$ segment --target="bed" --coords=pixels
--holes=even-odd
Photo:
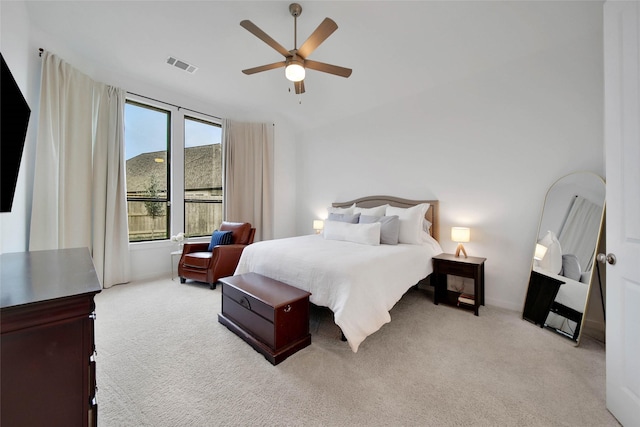
[[[433,271],[431,258],[443,252],[437,240],[439,236],[438,200],[410,200],[384,196],[372,196],[341,203],[335,203],[329,208],[330,214],[322,234],[295,237],[259,242],[249,245],[243,252],[234,274],[254,272],[310,292],[310,301],[315,305],[329,308],[334,313],[334,319],[353,352],[357,352],[360,345],[365,339],[391,320],[389,311],[410,288],[429,275]],[[386,226],[382,223],[390,218],[399,224],[398,244],[381,243]],[[366,243],[360,240],[361,230],[365,230],[368,238],[378,230],[378,245],[371,238]],[[338,221],[335,216],[356,216],[360,214],[358,222]],[[378,217],[379,221],[370,222],[372,217]]]

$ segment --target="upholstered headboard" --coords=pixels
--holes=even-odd
[[[342,208],[351,206],[355,203],[356,206],[364,208],[369,208],[388,204],[395,207],[406,208],[418,205],[424,203],[429,203],[430,206],[425,215],[425,218],[432,223],[430,233],[432,237],[439,241],[439,200],[412,200],[389,196],[368,196],[345,202],[338,202],[332,203],[332,207],[342,207]]]

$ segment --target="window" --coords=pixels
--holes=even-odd
[[[184,226],[186,235],[190,237],[210,235],[214,229],[219,228],[223,218],[222,155],[221,132],[220,124],[185,116],[184,121]]]
[[[223,218],[222,153],[222,128],[219,119],[158,101],[130,94],[125,105],[125,148],[129,236],[129,242],[164,240],[182,231],[189,237],[210,236],[212,232],[220,226]]]
[[[132,242],[168,239],[169,235],[170,204],[169,157],[171,118],[171,112],[128,100],[125,106],[125,148],[129,241]]]

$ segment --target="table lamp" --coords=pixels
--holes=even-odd
[[[458,244],[455,255],[457,257],[459,257],[461,251],[463,253],[465,258],[468,256],[462,244],[470,241],[470,229],[466,227],[452,227],[451,232],[451,237],[452,241],[459,243]]]
[[[315,230],[316,234],[321,234],[319,233],[323,230],[324,222],[323,220],[314,220],[313,223],[313,229]]]
[[[537,242],[534,255],[534,259],[539,261],[543,259],[547,251],[547,247],[538,243]]]

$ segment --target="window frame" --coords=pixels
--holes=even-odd
[[[129,104],[167,114],[168,116],[166,134],[167,138],[166,155],[166,195],[164,200],[166,211],[166,223],[167,237],[158,239],[130,240],[129,234],[129,244],[147,243],[159,241],[165,241],[169,239],[171,235],[171,218],[173,217],[172,202],[173,198],[172,185],[173,178],[172,173],[172,147],[174,143],[173,131],[173,123],[174,111],[161,103],[150,102],[140,97],[136,97],[127,95],[125,99],[125,104]],[[152,202],[157,199],[146,197],[131,199],[127,196],[126,198],[127,204],[131,201],[136,202]],[[126,150],[126,139],[125,141],[125,152]]]
[[[188,200],[185,196],[186,192],[185,185],[185,175],[184,164],[186,160],[184,156],[186,148],[185,144],[186,136],[184,126],[185,122],[187,119],[215,126],[220,128],[221,132],[220,147],[221,145],[221,181],[223,198],[220,203],[222,207],[222,216],[224,220],[224,146],[222,132],[222,121],[223,120],[192,111],[188,111],[182,115],[181,125],[183,126],[182,151],[183,158],[182,161],[182,182],[183,190],[181,194],[182,198],[182,231],[186,232],[187,228],[186,219],[186,215],[187,203],[191,203],[195,202],[202,203],[210,203],[214,204],[219,202],[203,200],[186,201]],[[210,237],[207,235],[201,235],[197,236],[190,236],[190,238],[201,238]]]
[[[129,245],[151,245],[160,244],[165,245],[170,242],[170,237],[185,230],[184,170],[185,152],[185,144],[184,121],[186,117],[218,125],[223,128],[222,119],[205,113],[198,112],[136,94],[126,93],[126,102],[130,102],[162,111],[170,112],[169,126],[170,130],[169,134],[170,142],[167,153],[168,171],[167,195],[168,203],[168,239],[162,239],[139,241],[130,241]],[[225,149],[224,142],[224,136],[221,140],[222,164],[222,185],[224,194],[224,168],[224,153]],[[193,237],[192,241],[205,241],[208,237]],[[224,216],[224,199],[223,201],[223,218]]]

